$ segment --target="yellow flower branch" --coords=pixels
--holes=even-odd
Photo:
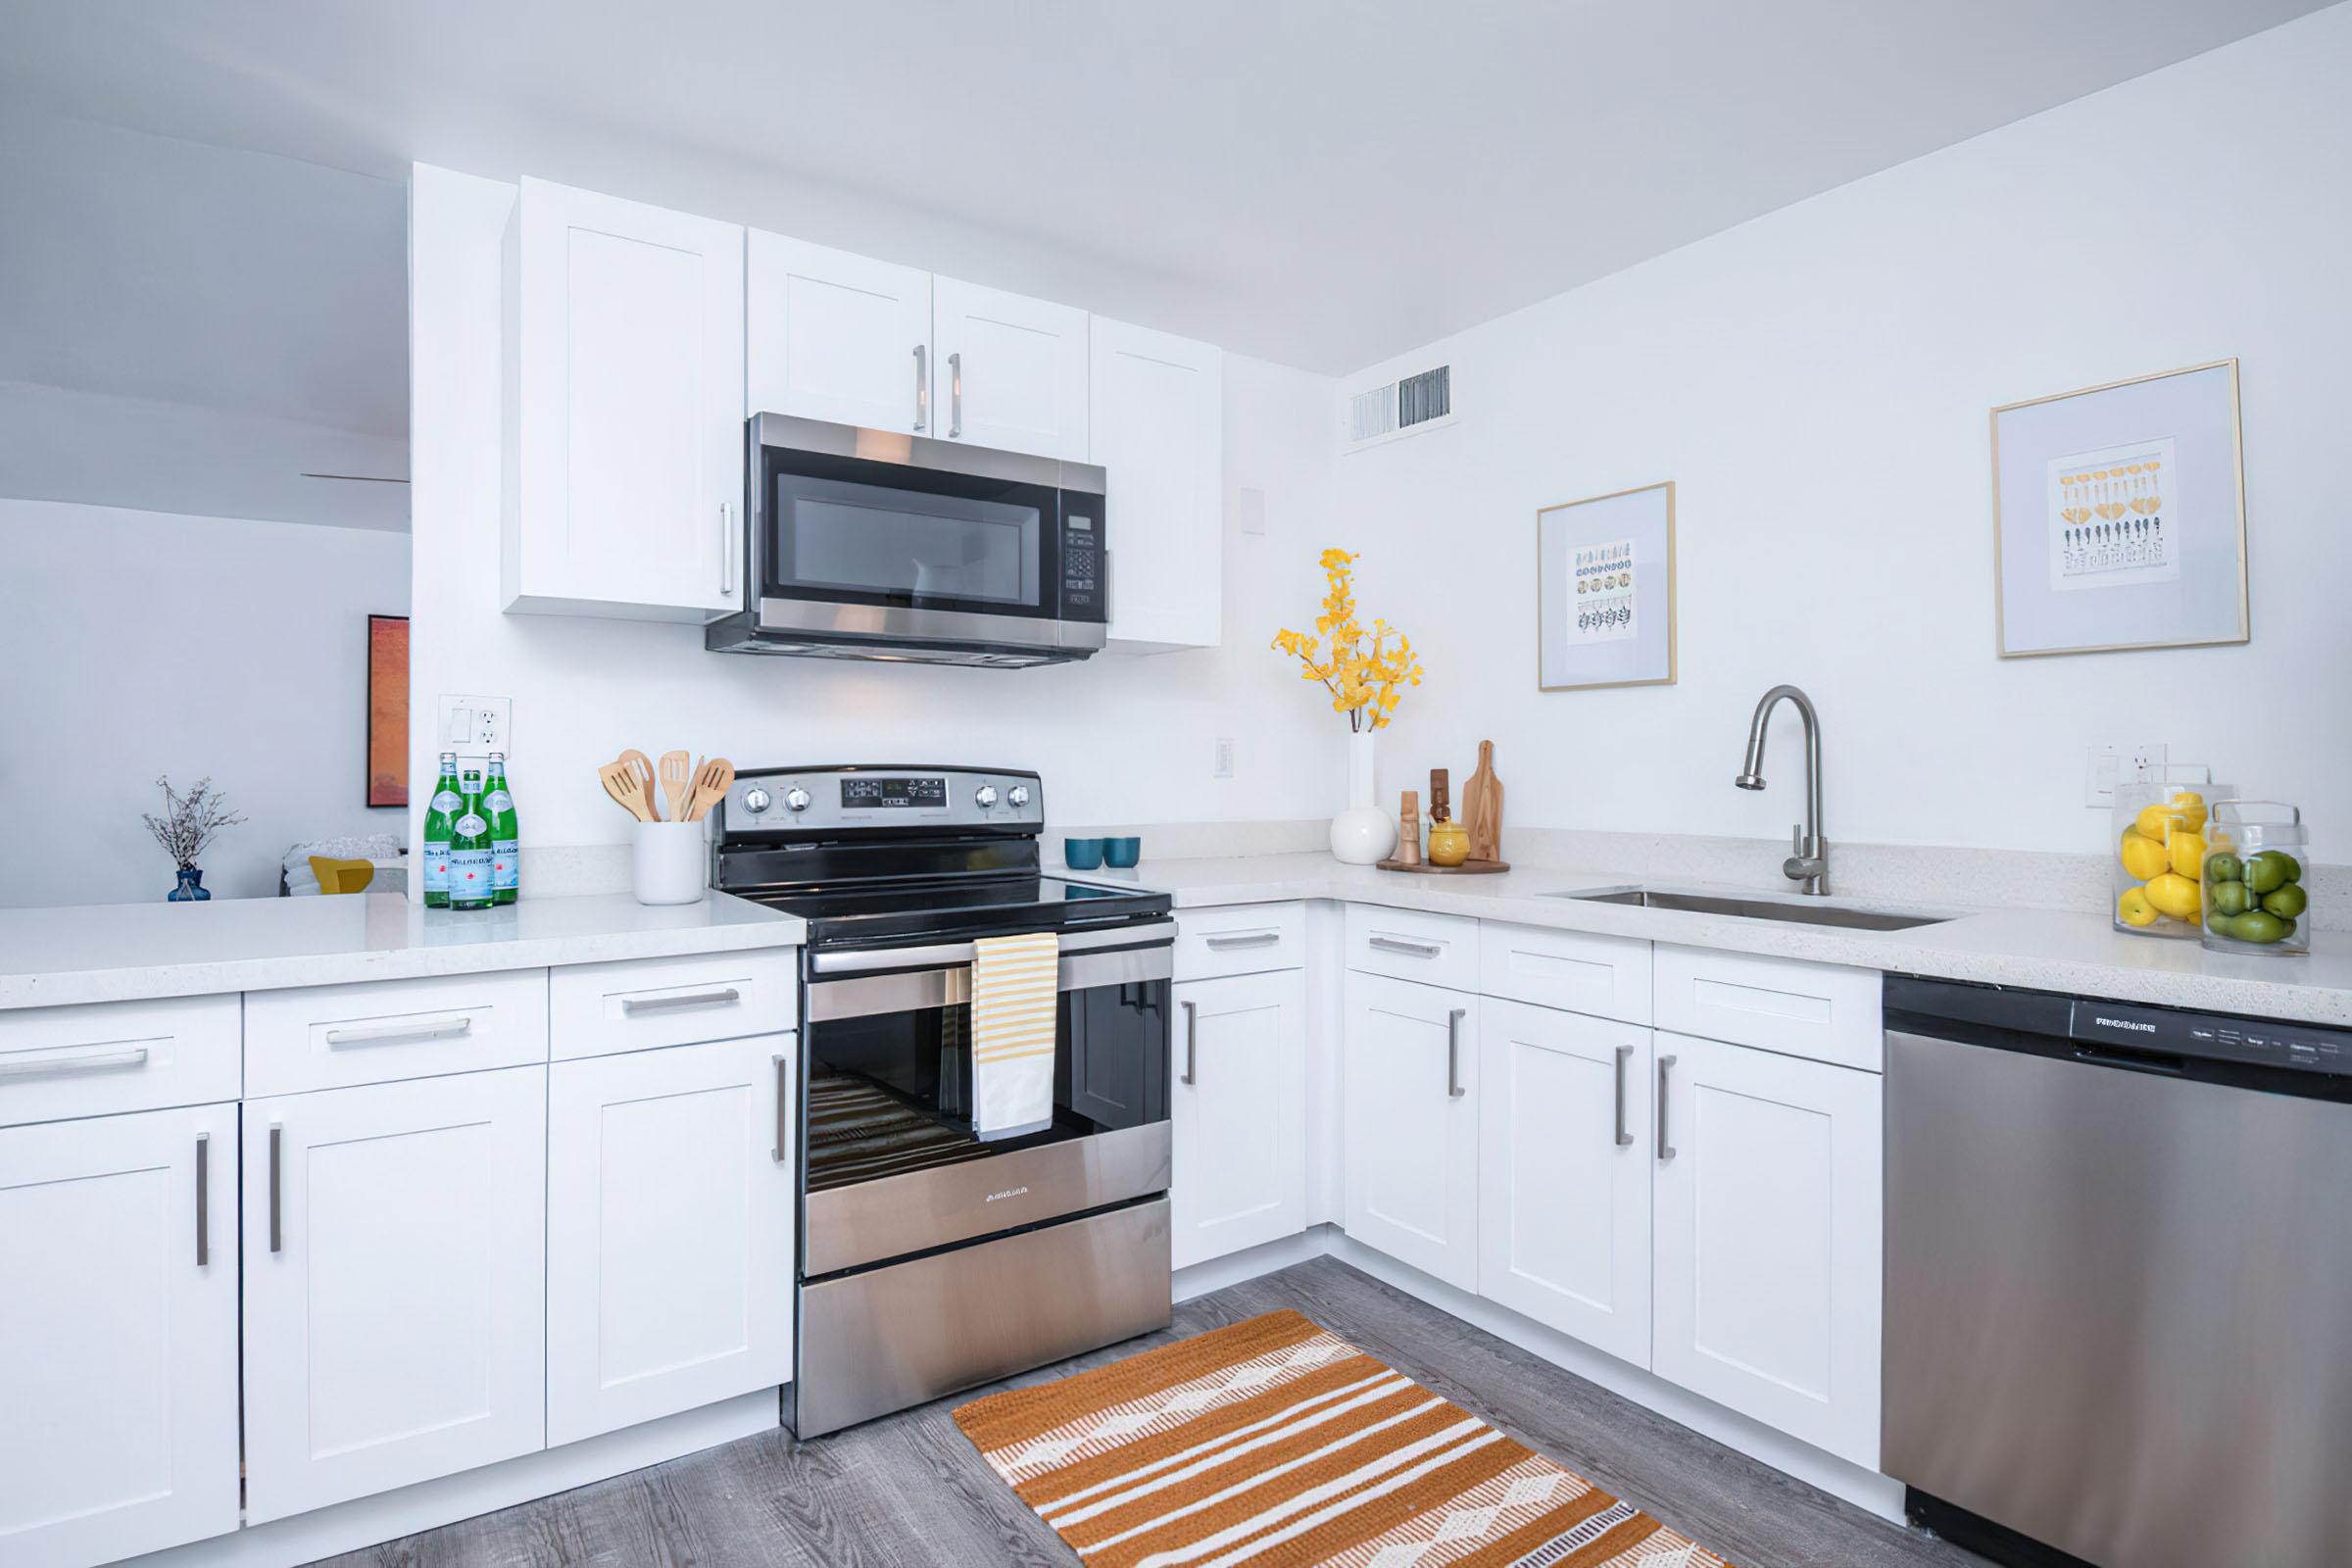
[[[1287,630],[1278,631],[1271,648],[1300,662],[1302,678],[1322,684],[1332,695],[1334,710],[1347,714],[1351,730],[1387,728],[1398,705],[1402,686],[1421,684],[1422,667],[1405,635],[1376,618],[1368,637],[1358,619],[1350,583],[1355,555],[1335,548],[1324,551],[1319,562],[1327,576],[1327,591],[1312,635]]]

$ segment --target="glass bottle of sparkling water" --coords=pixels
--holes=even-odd
[[[490,907],[494,904],[493,875],[493,843],[480,770],[470,768],[464,770],[461,788],[461,809],[453,822],[449,865],[449,906],[454,909]]]
[[[493,752],[488,757],[485,808],[490,821],[494,860],[492,882],[494,902],[499,905],[511,905],[519,898],[519,870],[517,818],[506,774],[504,754]]]
[[[423,885],[425,905],[430,907],[446,907],[450,905],[449,882],[449,860],[453,824],[462,805],[455,752],[442,752],[439,757],[439,774],[424,821],[423,834]]]

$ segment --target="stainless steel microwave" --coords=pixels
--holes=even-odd
[[[746,609],[708,626],[706,644],[712,651],[1016,667],[1088,658],[1105,644],[1108,589],[1103,468],[916,436],[762,413],[747,422]]]

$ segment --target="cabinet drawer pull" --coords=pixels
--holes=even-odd
[[[195,1141],[195,1181],[196,1185],[195,1217],[196,1237],[195,1257],[196,1265],[201,1268],[209,1265],[209,1188],[210,1184],[209,1134],[198,1134]]]
[[[269,1176],[268,1208],[269,1249],[271,1253],[282,1252],[281,1195],[281,1157],[282,1124],[272,1123],[269,1129],[269,1148],[268,1158]]]
[[[328,1028],[322,1036],[328,1047],[382,1044],[412,1041],[425,1041],[460,1037],[470,1033],[471,1016],[460,1017],[427,1023],[398,1023],[368,1028]]]
[[[1186,1016],[1186,1066],[1179,1079],[1183,1085],[1192,1086],[1197,1083],[1197,1035],[1198,1023],[1197,1003],[1185,1000],[1181,1004]]]
[[[145,1046],[126,1049],[91,1049],[80,1054],[53,1054],[0,1061],[0,1078],[75,1073],[138,1067],[147,1061],[150,1053]]]
[[[948,434],[951,439],[959,437],[961,432],[961,413],[963,394],[961,370],[961,356],[959,351],[948,356],[951,371],[951,426]]]
[[[789,1144],[789,1072],[786,1055],[779,1054],[772,1056],[776,1093],[774,1161],[780,1163],[787,1162]]]
[[[913,433],[923,433],[928,425],[929,397],[927,359],[927,345],[917,343],[912,351],[915,364],[916,411],[912,427]]]
[[[1462,1098],[1465,1093],[1458,1076],[1458,1052],[1460,1025],[1467,1009],[1457,1008],[1449,1010],[1447,1018],[1447,1093],[1449,1098]]]
[[[1622,1046],[1615,1049],[1614,1101],[1615,1104],[1614,1127],[1614,1142],[1617,1147],[1631,1146],[1635,1140],[1627,1126],[1627,1068],[1635,1048]]]
[[[1253,933],[1206,936],[1203,945],[1212,950],[1219,951],[1259,948],[1276,945],[1280,940],[1279,932],[1263,931]]]
[[[1661,1162],[1673,1159],[1677,1152],[1668,1141],[1669,1118],[1668,1103],[1669,1071],[1678,1058],[1673,1054],[1658,1057],[1657,1069],[1657,1157]]]
[[[665,1011],[699,1006],[726,1004],[742,1000],[738,988],[729,987],[713,991],[662,997],[625,997],[620,1000],[623,1013]]]
[[[1415,942],[1405,939],[1374,934],[1368,940],[1368,945],[1372,948],[1423,958],[1439,956],[1443,951],[1443,944]]]

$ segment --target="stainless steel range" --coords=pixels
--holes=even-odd
[[[1025,771],[868,764],[760,769],[741,773],[722,806],[715,885],[808,919],[802,961],[802,1124],[796,1371],[786,1419],[804,1439],[1167,1325],[1170,1319],[1168,1085],[1173,927],[1170,897],[1115,882],[1090,882],[1041,872],[1042,782]],[[972,969],[978,938],[1052,931],[1060,949],[1052,1122],[1045,1130],[991,1142],[974,1125]]]

